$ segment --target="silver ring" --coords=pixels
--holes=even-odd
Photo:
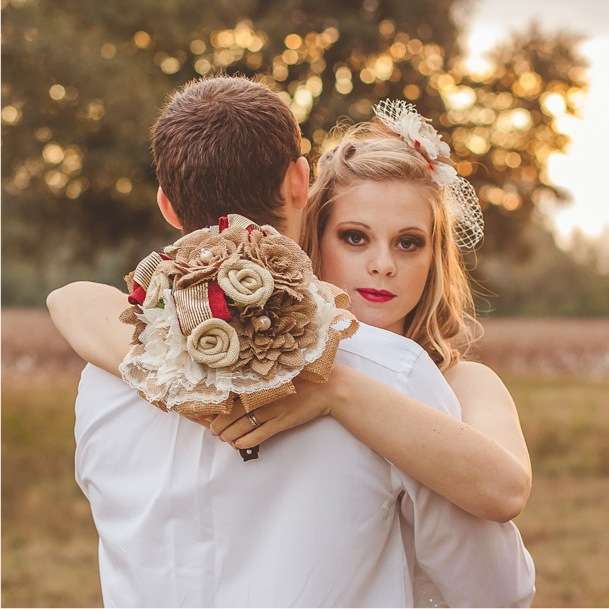
[[[248,418],[254,427],[258,427],[260,424],[253,413],[247,414]]]

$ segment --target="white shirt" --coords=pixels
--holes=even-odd
[[[262,443],[258,460],[243,462],[236,450],[212,435],[210,431],[182,417],[153,408],[116,377],[88,364],[82,373],[76,405],[76,480],[89,500],[100,539],[99,556],[102,591],[105,606],[280,607],[413,607],[413,572],[416,559],[450,606],[529,606],[534,592],[534,565],[515,526],[476,519],[409,478],[327,416],[282,433]],[[338,360],[453,416],[460,417],[460,406],[441,373],[419,345],[398,335],[362,324],[355,336],[341,343]]]

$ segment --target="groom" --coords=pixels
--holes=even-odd
[[[114,375],[128,348],[131,330],[116,320],[126,304],[126,296],[112,287],[80,282],[53,292],[47,300],[53,319],[77,352],[90,362],[82,372],[76,405],[76,478],[89,501],[99,536],[100,575],[105,606],[269,606],[413,606],[414,557],[450,606],[529,606],[534,590],[534,569],[515,525],[477,520],[414,481],[352,436],[332,416],[324,416],[265,441],[259,460],[244,463],[235,450],[200,425],[152,407]],[[309,167],[300,153],[300,133],[293,116],[273,92],[247,79],[219,77],[191,82],[171,98],[151,132],[158,184],[158,204],[165,220],[184,233],[215,222],[220,215],[237,212],[260,224],[272,224],[297,240],[308,191]],[[406,369],[396,372],[391,353],[403,348],[401,337],[365,325],[341,347],[339,360],[455,417],[460,417],[460,406],[437,367],[426,357],[407,358]]]

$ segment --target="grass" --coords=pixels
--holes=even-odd
[[[534,467],[533,493],[526,509],[516,520],[537,567],[537,591],[534,607],[609,607],[609,582],[606,576],[609,539],[607,511],[609,491],[609,382],[589,373],[591,356],[585,345],[595,352],[594,360],[608,362],[608,324],[571,323],[564,341],[556,333],[562,322],[546,322],[537,341],[530,338],[535,326],[512,321],[492,326],[489,341],[483,345],[483,359],[503,371],[503,376],[516,401]],[[29,330],[12,340],[10,332],[3,332],[2,441],[2,605],[7,606],[54,607],[101,606],[97,566],[97,539],[88,504],[74,482],[73,406],[80,363],[38,312],[17,312],[2,318]],[[552,346],[546,351],[564,354],[545,358],[542,371],[533,366],[540,354],[532,348],[541,343]],[[604,367],[599,377],[607,379]]]
[[[534,472],[533,491],[526,510],[515,520],[536,563],[537,577],[537,592],[534,607],[609,607],[609,582],[606,576],[606,558],[609,552],[609,534],[607,512],[609,500],[609,382],[568,379],[536,380],[507,377],[507,384],[515,398],[531,456]]]
[[[73,481],[73,406],[75,383],[60,380],[32,386],[10,380],[3,387],[3,427],[2,492],[3,496],[2,581],[4,606],[101,606],[97,571],[97,542],[87,503]],[[609,383],[565,379],[544,381],[508,377],[507,382],[517,401],[535,469],[534,491],[527,509],[516,521],[536,562],[538,592],[534,606],[606,606],[609,601],[609,585],[606,580],[606,557],[609,553],[606,510],[609,500],[608,446],[609,422]]]
[[[97,568],[97,538],[88,503],[74,482],[73,471],[74,448],[73,433],[73,405],[76,388],[75,383],[66,381],[29,385],[4,379],[2,395],[2,427],[3,431],[2,452],[2,605],[15,607],[72,606],[101,606]]]

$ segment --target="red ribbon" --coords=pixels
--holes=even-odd
[[[213,316],[213,317],[222,319],[228,321],[232,318],[232,314],[228,306],[225,294],[217,282],[210,282],[208,285],[208,295],[209,307]]]
[[[135,281],[133,281],[133,287],[132,291],[128,297],[128,302],[133,305],[143,305],[146,295],[146,290]]]

